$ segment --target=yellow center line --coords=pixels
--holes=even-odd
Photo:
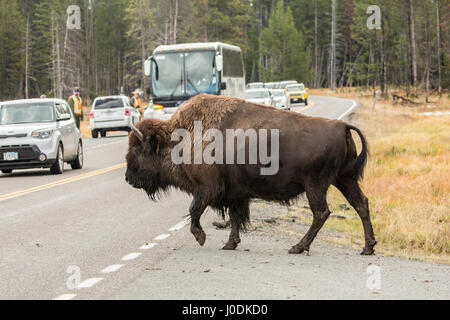
[[[33,193],[49,189],[59,186],[67,184],[86,179],[92,177],[107,173],[113,171],[126,167],[126,162],[121,164],[101,169],[69,178],[57,181],[47,184],[27,189],[14,192],[8,194],[0,195],[0,202]]]

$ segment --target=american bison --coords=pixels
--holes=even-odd
[[[344,122],[311,117],[247,102],[241,99],[201,94],[190,99],[181,106],[170,121],[162,121],[154,119],[143,120],[134,127],[129,139],[129,148],[127,159],[126,181],[135,188],[143,189],[153,201],[163,192],[173,187],[194,196],[189,211],[191,219],[191,231],[200,245],[204,245],[206,237],[199,220],[208,206],[224,216],[228,213],[232,228],[225,250],[234,250],[240,242],[240,230],[246,230],[250,222],[249,202],[253,199],[260,199],[288,205],[300,195],[305,192],[313,213],[313,223],[303,239],[288,252],[298,254],[309,250],[311,244],[330,214],[326,199],[327,191],[331,185],[336,186],[356,210],[362,221],[365,235],[365,246],[361,254],[372,255],[376,244],[369,214],[368,200],[360,189],[358,181],[362,178],[368,155],[367,142],[359,129]],[[272,157],[271,162],[277,161],[278,171],[271,175],[263,175],[262,170],[274,164],[259,160],[255,163],[234,163],[224,162],[209,163],[193,161],[194,164],[184,163],[175,163],[173,157],[175,149],[187,159],[194,158],[193,151],[198,146],[198,133],[195,127],[200,121],[203,132],[211,129],[224,134],[231,129],[243,132],[249,130],[278,131],[277,144],[273,144],[274,136],[268,138],[269,150],[273,154],[278,151],[279,157]],[[180,153],[180,132],[187,132],[193,140]],[[359,156],[351,134],[352,130],[358,133],[362,143],[362,150]],[[225,158],[225,144],[218,143],[212,155]],[[206,150],[208,143],[202,138],[199,151]],[[247,159],[251,157],[247,142],[244,149]],[[233,155],[235,160],[242,149],[238,148]]]

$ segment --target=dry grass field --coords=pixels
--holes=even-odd
[[[353,91],[343,91],[332,93],[327,90],[311,90],[311,95],[327,95],[358,100],[362,105],[354,117],[354,122],[363,130],[369,142],[371,155],[362,185],[363,189],[370,200],[372,218],[378,243],[377,252],[385,254],[450,264],[450,146],[450,115],[446,114],[450,108],[450,100],[447,94],[441,98],[433,96],[428,104],[409,105],[395,104],[390,100],[379,99],[373,111],[373,97],[369,92]],[[344,220],[338,219],[330,219],[326,226],[347,233],[344,242],[362,243],[361,225],[354,212],[342,210],[339,206],[335,206],[333,211],[349,218]],[[331,203],[345,203],[344,197],[334,188],[329,195]],[[423,115],[427,112],[442,112],[442,115]]]

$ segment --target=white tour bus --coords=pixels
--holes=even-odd
[[[197,43],[162,46],[157,47],[152,55],[145,63],[144,67],[146,75],[152,77],[151,93],[152,97],[152,103],[144,114],[144,118],[156,118],[166,120],[171,118],[181,104],[183,102],[196,95],[203,93],[237,97],[245,99],[245,74],[242,53],[240,47],[218,42],[213,43]]]

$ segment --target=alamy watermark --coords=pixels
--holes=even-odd
[[[375,5],[372,5],[367,8],[367,14],[370,14],[370,16],[367,20],[367,25],[368,29],[372,30],[377,29],[381,29],[381,10],[379,6]]]
[[[374,265],[370,265],[369,267],[368,265],[367,271],[366,271],[369,276],[366,283],[369,290],[373,292],[380,291],[381,289],[381,268],[378,266]]]
[[[67,29],[72,30],[80,30],[81,28],[81,10],[79,6],[75,5],[70,5],[67,9],[67,16],[68,14],[67,23]]]
[[[260,174],[264,176],[275,175],[279,172],[279,153],[280,145],[279,141],[280,133],[280,129],[248,129],[245,131],[242,129],[228,129],[224,132],[217,129],[209,129],[204,132],[202,121],[195,121],[194,126],[193,139],[190,131],[183,129],[178,129],[173,132],[172,137],[172,141],[179,142],[174,148],[171,155],[172,161],[175,165],[188,164],[206,164],[210,165],[214,164],[241,165],[261,165]]]

